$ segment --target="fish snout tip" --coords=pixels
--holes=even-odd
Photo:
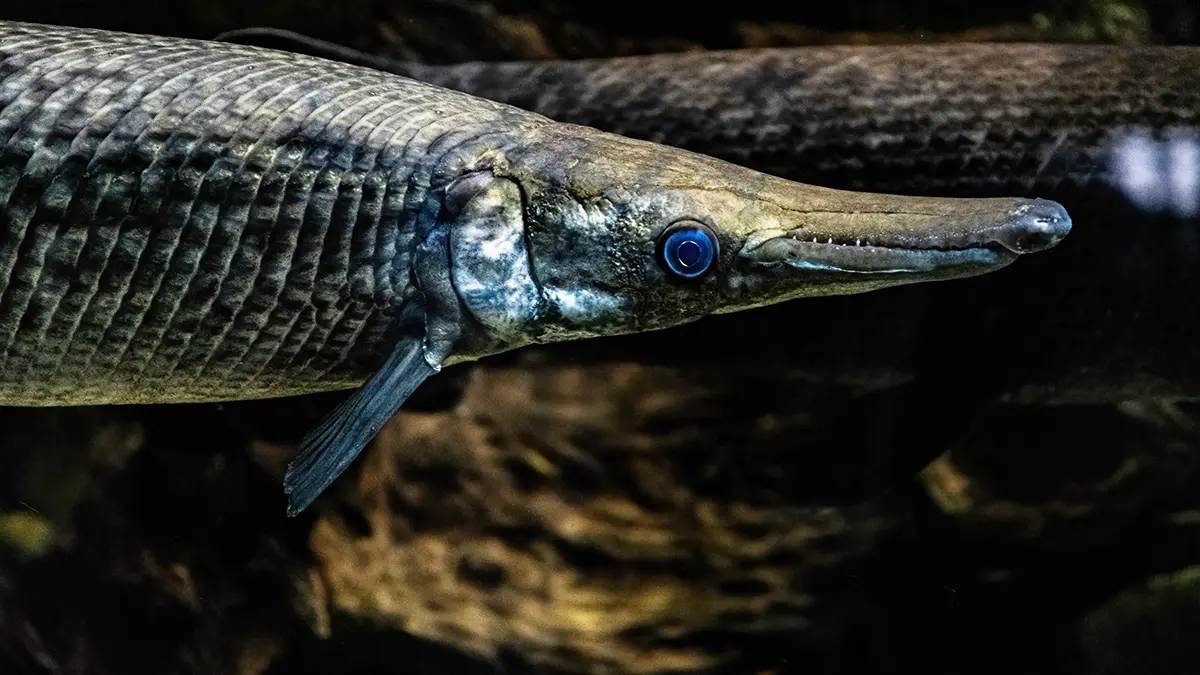
[[[997,233],[996,242],[1015,253],[1022,254],[1039,252],[1057,246],[1072,230],[1072,220],[1065,207],[1055,201],[1043,199],[1034,199],[1014,208],[1012,220]]]

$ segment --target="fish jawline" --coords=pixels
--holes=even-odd
[[[927,273],[950,267],[964,266],[1000,267],[1012,262],[1018,255],[998,245],[981,245],[958,249],[922,249],[816,243],[776,238],[755,250],[754,261],[761,264],[786,264],[795,268],[835,272],[881,274],[906,273]]]

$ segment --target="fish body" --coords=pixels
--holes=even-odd
[[[805,322],[823,328],[802,345],[771,338],[784,315],[779,307],[744,318],[740,326],[710,324],[697,341],[696,353],[709,353],[732,334],[757,336],[758,353],[819,380],[927,380],[931,390],[964,392],[978,386],[1009,400],[1032,403],[1104,403],[1139,397],[1200,398],[1200,314],[1187,310],[1200,286],[1200,48],[1181,46],[961,43],[922,45],[830,46],[702,52],[570,61],[428,65],[384,61],[376,64],[427,81],[516,105],[558,119],[700,152],[789,179],[843,189],[943,197],[1013,195],[1051,198],[1067,207],[1075,223],[1071,238],[1052,252],[1005,272],[955,284],[940,284],[805,303]]]
[[[886,292],[806,302],[799,329],[819,325],[800,342],[779,327],[790,317],[788,308],[776,307],[730,321],[709,320],[685,337],[648,335],[598,344],[593,352],[616,358],[634,347],[655,359],[703,359],[732,342],[755,344],[727,357],[782,364],[816,382],[927,380],[933,390],[960,391],[978,384],[997,396],[1030,403],[1108,402],[1148,396],[1200,398],[1200,314],[1186,310],[1200,289],[1200,47],[981,43],[805,47],[663,54],[605,59],[431,65],[393,61],[279,31],[251,30],[229,36],[345,59],[505,102],[561,120],[700,152],[793,180],[851,190],[948,197],[1012,195],[1047,197],[1066,206],[1076,226],[1065,244],[1012,270],[959,283],[892,289]],[[674,338],[681,348],[661,349]]]
[[[857,293],[911,283],[968,277],[1003,268],[1022,254],[1055,246],[1071,228],[1065,209],[1051,201],[1019,198],[953,199],[842,191],[800,184],[691,152],[559,122],[521,109],[368,68],[246,46],[0,22],[0,404],[21,405],[188,402],[259,398],[359,387],[305,442],[286,482],[294,513],[316,497],[425,378],[447,365],[534,344],[649,331],[800,297]]]

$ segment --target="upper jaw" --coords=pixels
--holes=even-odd
[[[917,248],[900,246],[878,245],[859,240],[844,243],[829,237],[824,240],[804,232],[763,232],[757,241],[748,241],[739,254],[742,258],[757,264],[785,264],[798,268],[856,273],[914,273],[931,272],[941,268],[965,264],[991,266],[1011,263],[1018,255],[1010,250],[997,244],[984,244],[959,248]]]
[[[1019,204],[994,218],[971,226],[950,228],[940,227],[904,229],[893,232],[858,234],[822,232],[812,227],[802,227],[789,230],[774,229],[756,232],[747,238],[740,251],[740,257],[751,263],[770,265],[785,264],[797,268],[854,273],[929,273],[940,269],[964,265],[990,267],[1008,265],[1019,255],[1044,250],[1058,244],[1071,230],[1071,220],[1061,205],[1047,200],[1023,200]]]

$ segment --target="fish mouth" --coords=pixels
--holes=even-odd
[[[794,232],[771,236],[757,242],[748,241],[742,250],[742,257],[758,264],[785,264],[795,268],[852,273],[915,273],[930,272],[947,267],[963,265],[976,265],[994,266],[1012,262],[1019,254],[996,243],[969,244],[958,247],[949,245],[923,248],[865,242],[860,238],[851,241],[830,237],[824,239],[806,232]]]
[[[1071,230],[1071,219],[1058,203],[1046,200],[1034,200],[1025,203],[992,222],[964,228],[920,228],[868,235],[852,235],[824,233],[805,228],[761,231],[750,236],[741,249],[740,256],[750,262],[762,265],[787,265],[795,268],[837,272],[879,274],[928,273],[959,266],[994,267],[1007,265],[1021,255],[1048,249],[1058,244]]]

